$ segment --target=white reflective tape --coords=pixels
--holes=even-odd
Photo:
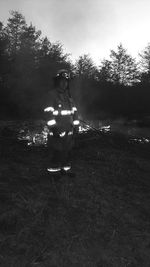
[[[71,168],[71,166],[66,166],[62,168],[64,169],[62,170],[69,171]]]
[[[70,110],[62,110],[61,113],[61,115],[71,115],[72,113],[72,111]]]
[[[49,126],[52,126],[56,124],[56,121],[54,119],[47,122],[48,127]]]
[[[61,171],[61,168],[48,168],[47,171],[52,172],[57,172]]]
[[[60,137],[61,137],[65,136],[66,132],[62,132],[61,134],[60,132]]]
[[[52,107],[48,107],[43,110],[46,112],[53,112],[54,110],[54,108]]]
[[[77,111],[77,108],[76,107],[72,107],[73,114],[75,111]]]
[[[80,124],[79,120],[74,120],[73,123],[73,125],[79,125]]]
[[[59,114],[58,110],[54,110],[53,113],[53,115],[57,116]]]

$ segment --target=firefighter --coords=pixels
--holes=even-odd
[[[48,140],[48,147],[52,153],[52,157],[51,164],[47,170],[52,173],[69,174],[73,176],[73,174],[71,171],[71,164],[69,160],[71,151],[73,146],[73,142],[74,132],[78,131],[79,123],[77,109],[71,96],[69,87],[70,83],[70,73],[66,70],[59,70],[54,78],[54,88],[49,94],[47,100],[48,106],[44,110],[48,117],[47,125],[49,129]]]

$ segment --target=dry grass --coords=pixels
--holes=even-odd
[[[129,145],[121,141],[111,139],[111,142],[106,143],[100,139],[96,141],[92,141],[89,146],[86,142],[80,145],[75,149],[73,159],[73,167],[76,172],[76,178],[72,178],[65,176],[58,180],[46,173],[45,169],[48,162],[47,154],[44,150],[36,148],[25,148],[17,144],[5,144],[2,150],[0,166],[0,267],[28,267],[32,266],[45,267],[136,267],[150,267],[150,213],[149,209],[150,199],[150,176],[149,147],[141,145]]]

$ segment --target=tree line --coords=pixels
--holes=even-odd
[[[79,111],[82,115],[92,116],[98,118],[102,118],[105,116],[124,116],[130,118],[134,117],[138,118],[146,115],[150,115],[150,107],[149,103],[150,97],[150,44],[148,44],[139,56],[139,61],[133,58],[120,43],[116,50],[110,50],[110,59],[105,59],[101,62],[99,67],[96,66],[90,56],[86,54],[79,57],[74,64],[71,62],[69,54],[64,53],[63,46],[60,42],[52,42],[46,37],[42,37],[41,31],[37,30],[32,24],[28,25],[23,15],[19,12],[15,11],[11,11],[6,26],[0,21],[0,110],[1,118],[15,118],[19,119],[30,118],[38,118],[42,116],[42,112],[48,91],[53,88],[53,78],[57,70],[64,68],[69,69],[73,74],[74,78],[71,83],[72,93],[76,100]]]

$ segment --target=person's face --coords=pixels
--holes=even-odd
[[[63,78],[61,78],[59,82],[59,90],[64,91],[67,89],[68,85],[68,83],[67,79]]]

